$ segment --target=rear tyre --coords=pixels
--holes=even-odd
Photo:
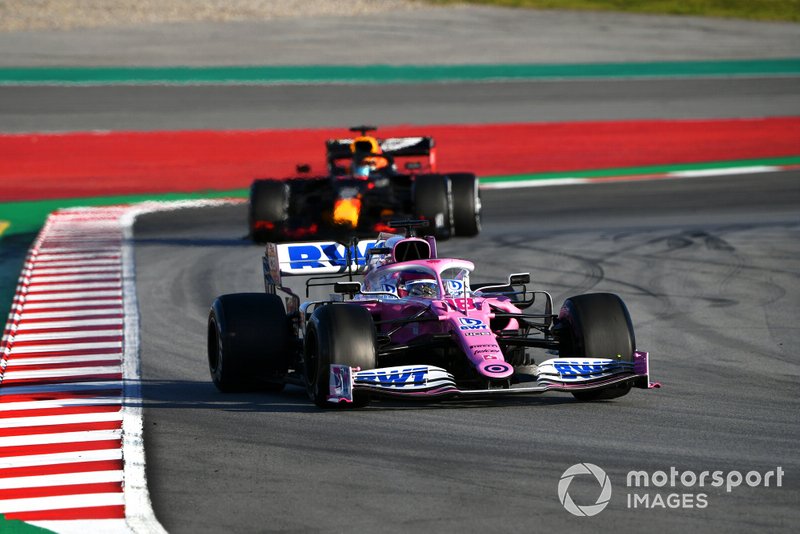
[[[249,220],[250,237],[257,242],[277,241],[281,238],[282,232],[287,223],[289,215],[289,184],[283,181],[275,180],[255,180],[250,189]]]
[[[422,175],[416,177],[413,186],[413,195],[416,217],[430,221],[429,227],[421,229],[421,233],[432,235],[441,240],[447,239],[453,235],[453,198],[452,187],[449,177],[440,175]]]
[[[453,212],[454,231],[456,236],[472,237],[480,233],[481,227],[481,202],[478,178],[474,174],[464,173],[462,174],[452,174],[448,175],[452,184]]]
[[[305,340],[304,369],[308,394],[317,406],[324,408],[344,407],[348,405],[328,403],[330,372],[330,364],[339,364],[366,369],[376,368],[376,330],[371,315],[367,309],[351,304],[330,304],[321,307],[314,311],[307,327]],[[369,401],[369,395],[362,392],[354,392],[354,406],[365,406]]]
[[[291,327],[280,298],[276,295],[258,293],[225,294],[215,300],[209,313],[207,343],[209,370],[214,385],[222,392],[231,392],[258,389],[281,391],[284,386],[283,377],[288,370],[293,344]]]
[[[598,293],[571,297],[564,302],[559,314],[559,358],[611,358],[623,361],[632,361],[636,345],[632,322],[626,306],[619,296],[609,293]],[[632,385],[626,383],[595,390],[572,392],[578,400],[587,401],[618,398],[628,393]]]

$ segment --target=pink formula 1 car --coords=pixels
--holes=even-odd
[[[264,259],[265,293],[226,294],[214,300],[208,323],[208,358],[212,381],[223,392],[257,388],[278,391],[287,383],[305,387],[311,399],[321,408],[365,404],[375,395],[425,399],[566,391],[581,400],[613,399],[627,394],[632,387],[649,388],[648,353],[636,350],[633,328],[627,308],[618,296],[606,292],[569,297],[555,316],[551,297],[547,292],[528,290],[529,274],[513,274],[500,284],[470,284],[474,267],[471,261],[438,257],[435,237],[415,238],[414,228],[427,221],[394,221],[394,228],[406,228],[406,235],[380,234],[377,240],[346,245],[332,242],[268,244]],[[282,281],[291,275],[306,275],[306,297],[311,289],[327,285],[335,291],[326,299],[304,301]],[[527,312],[538,298],[543,302],[538,313]],[[533,360],[535,351],[545,356]]]

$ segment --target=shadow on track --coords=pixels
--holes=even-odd
[[[140,402],[131,401],[127,404],[144,406],[150,409],[166,408],[192,409],[197,410],[214,409],[237,412],[292,413],[332,413],[339,410],[325,410],[317,408],[308,399],[304,390],[294,386],[287,386],[286,390],[280,393],[257,391],[238,393],[219,393],[210,382],[143,380],[141,384],[144,399]],[[437,401],[381,399],[374,399],[368,407],[351,410],[363,412],[381,412],[405,410],[476,409],[490,409],[494,408],[573,405],[577,402],[571,395],[537,395],[521,396],[487,399],[450,399]]]

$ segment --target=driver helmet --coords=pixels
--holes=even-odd
[[[388,166],[388,159],[385,157],[379,143],[376,138],[369,136],[359,136],[354,139],[350,146],[353,156],[353,176],[367,178],[371,172]]]
[[[435,279],[421,279],[407,282],[405,286],[409,296],[428,298],[438,298],[438,285]]]
[[[355,155],[382,154],[382,150],[376,138],[369,136],[359,136],[353,140],[350,146],[351,152]]]

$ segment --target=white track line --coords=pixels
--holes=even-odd
[[[29,299],[32,294],[57,294],[60,292],[79,292],[82,294],[85,292],[93,292],[105,290],[118,290],[121,286],[121,280],[108,280],[96,282],[53,284],[36,284],[32,283],[28,286],[27,295]]]
[[[26,302],[37,301],[42,301],[57,300],[68,301],[70,306],[80,306],[82,301],[85,302],[102,297],[121,297],[121,291],[118,289],[114,290],[93,290],[80,293],[46,293],[26,294]],[[47,304],[51,305],[59,303],[43,303],[40,304]],[[81,295],[80,299],[77,295]],[[26,304],[26,308],[30,305]]]
[[[115,313],[118,314],[122,312],[122,298],[117,298],[106,300],[86,300],[78,302],[59,302],[25,303],[25,315],[21,316],[27,319],[48,319],[52,317],[81,317],[85,315],[95,315],[104,313],[111,314]],[[61,311],[43,311],[38,312],[30,310],[51,310],[49,309]],[[63,309],[65,308],[82,308],[78,310]]]
[[[34,267],[32,276],[66,276],[74,274],[79,276],[83,273],[119,273],[119,262],[115,262],[108,264],[104,263],[99,265],[89,266],[83,263],[71,266],[44,268],[38,269]]]
[[[0,478],[0,489],[9,489],[32,488],[89,484],[111,482],[121,482],[123,479],[123,470],[108,470],[106,471],[91,471],[87,472],[19,477]]]
[[[20,358],[9,361],[7,365],[7,369],[21,367],[27,367],[37,365],[60,364],[68,363],[89,362],[98,361],[117,360],[121,361],[122,356],[121,353],[107,353],[103,354],[73,355],[64,355],[48,357],[42,357]],[[3,404],[0,404],[1,411]]]
[[[117,273],[111,272],[95,272],[79,273],[71,272],[67,274],[46,274],[36,273],[30,277],[30,284],[33,285],[44,283],[77,281],[98,280],[119,279]]]
[[[16,370],[16,367],[7,367],[5,371],[4,381],[27,380],[49,378],[71,378],[85,376],[98,376],[119,374],[121,371],[121,364],[114,364],[114,365],[98,367],[76,367],[47,369],[28,371],[24,370]],[[1,428],[3,423],[0,423]]]
[[[79,382],[56,384],[48,384],[44,385],[38,384],[32,385],[0,386],[0,401],[4,396],[17,395],[26,395],[56,393],[64,393],[96,390],[100,391],[122,389],[122,380],[98,380],[96,381]]]
[[[28,523],[37,527],[62,534],[87,534],[87,528],[94,532],[105,534],[130,534],[131,530],[124,520],[115,520],[93,520],[89,521],[71,520],[62,520],[30,521]]]
[[[125,453],[125,483],[124,488],[126,521],[131,530],[139,534],[167,534],[165,530],[155,517],[147,486],[145,467],[146,463],[143,432],[143,413],[141,387],[140,330],[138,302],[135,284],[135,269],[133,239],[133,225],[138,214],[147,211],[143,206],[137,211],[129,211],[120,219],[125,239],[123,247],[123,268],[125,315],[125,345],[123,375],[125,384],[123,410],[123,449]]]
[[[588,184],[617,183],[628,181],[637,181],[644,178],[652,180],[667,179],[694,178],[737,175],[773,172],[778,172],[786,170],[787,166],[760,165],[756,166],[733,167],[677,171],[645,173],[638,175],[587,177],[536,178],[527,180],[513,180],[493,182],[484,182],[480,184],[481,189],[510,189],[534,187],[543,187],[565,185]]]
[[[72,260],[73,262],[80,259],[80,262],[103,259],[112,259],[119,258],[118,253],[110,252],[96,252],[92,253],[75,253],[51,254],[47,253],[38,255],[36,258],[36,262],[41,265],[50,262],[63,262],[67,260]]]
[[[121,331],[123,320],[121,317],[113,317],[111,318],[76,319],[65,321],[29,322],[21,321],[17,327],[17,334],[29,330],[57,329],[66,328],[74,328],[88,326],[105,326],[118,325]],[[79,316],[85,316],[88,314],[84,311]]]
[[[96,413],[73,414],[30,417],[6,418],[0,418],[0,428],[17,428],[37,426],[52,426],[83,423],[96,423],[118,421],[122,420],[122,412],[98,412]],[[0,458],[0,466],[3,466],[3,458]]]
[[[77,339],[120,336],[122,335],[121,329],[105,329],[103,330],[88,330],[66,331],[58,331],[28,334],[15,334],[15,343],[29,342],[34,341]]]
[[[705,177],[722,176],[736,174],[748,174],[770,172],[778,171],[778,168],[774,166],[751,166],[749,167],[742,167],[719,169],[690,170],[684,171],[678,171],[670,172],[669,175],[677,177],[689,178],[700,177]]]
[[[43,353],[84,350],[89,349],[110,349],[122,347],[122,342],[111,341],[113,342],[96,342],[82,343],[60,344],[45,345],[19,346],[14,346],[12,351],[16,354]]]
[[[22,499],[11,499],[0,502],[0,513],[66,509],[73,508],[86,508],[116,505],[124,505],[123,493],[100,493],[98,494],[72,495],[52,497],[45,497]]]
[[[45,454],[17,456],[0,458],[0,476],[3,469],[44,466],[48,465],[67,464],[122,459],[122,449],[116,448]]]
[[[3,412],[46,409],[54,409],[77,406],[97,406],[120,405],[122,401],[120,397],[117,396],[113,397],[95,397],[79,398],[81,397],[41,400],[31,401],[9,402],[0,403],[0,416]],[[11,439],[8,437],[0,437],[0,446],[4,446],[5,440]]]
[[[69,260],[62,261],[40,262],[36,262],[32,268],[32,272],[56,271],[61,270],[69,270],[77,268],[89,268],[107,266],[114,266],[118,268],[120,264],[120,259],[118,258],[105,259],[83,260],[78,262]]]

